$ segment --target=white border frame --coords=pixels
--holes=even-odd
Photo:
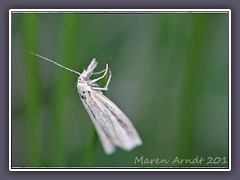
[[[229,9],[10,9],[9,12],[9,171],[231,171],[231,10]],[[195,167],[189,167],[191,168],[186,167],[180,168],[169,167],[158,168],[152,167],[146,168],[148,167],[131,168],[133,167],[119,167],[122,169],[117,169],[118,167],[102,167],[104,168],[92,167],[91,169],[82,167],[79,167],[82,169],[77,169],[78,167],[14,167],[14,169],[11,165],[11,134],[11,29],[11,18],[12,13],[32,13],[30,12],[45,13],[61,13],[59,12],[66,13],[78,12],[81,13],[228,13],[229,15],[229,74],[228,72],[229,78],[229,98],[228,102],[229,106],[228,113],[229,117],[229,140],[228,138],[229,144],[229,168],[227,169],[219,167],[220,168],[202,167],[204,168],[199,167],[193,168]],[[105,168],[112,168],[110,169],[103,169]]]

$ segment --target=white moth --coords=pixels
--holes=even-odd
[[[108,90],[108,86],[111,78],[111,72],[107,63],[106,65],[106,69],[100,72],[94,72],[94,69],[98,66],[95,58],[93,59],[87,69],[80,73],[59,64],[54,61],[47,58],[34,53],[31,53],[43,59],[51,62],[55,64],[72,72],[79,74],[77,85],[78,92],[81,100],[87,111],[96,129],[103,147],[106,154],[111,154],[115,151],[115,147],[117,146],[125,150],[129,151],[138,146],[142,144],[142,142],[136,130],[128,118],[113,102],[103,95],[102,91]],[[100,87],[96,82],[105,77],[109,73],[108,79],[105,87]],[[91,75],[105,73],[100,77],[92,80],[90,79]]]

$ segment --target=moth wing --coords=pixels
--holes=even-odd
[[[97,116],[101,119],[96,118],[100,128],[101,126],[106,134],[106,136],[110,138],[112,143],[120,147],[125,150],[131,150],[137,146],[141,145],[143,143],[142,142],[136,130],[127,116],[109,99],[101,93],[98,91],[94,93],[91,93],[90,95],[92,99],[97,104],[96,108],[97,106],[96,113],[98,108],[100,116]]]
[[[109,137],[107,135],[103,128],[99,122],[99,120],[101,120],[98,113],[96,113],[96,106],[97,106],[95,101],[92,101],[88,99],[90,97],[86,96],[86,99],[81,99],[92,121],[95,127],[101,142],[103,146],[104,150],[107,154],[112,154],[115,150],[115,146],[111,141]]]

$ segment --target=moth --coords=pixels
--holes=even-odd
[[[111,71],[108,64],[106,64],[106,69],[99,72],[94,72],[95,68],[97,67],[97,63],[95,57],[91,62],[87,68],[81,73],[66,67],[54,61],[40,55],[33,53],[32,54],[38,57],[53,63],[67,70],[75,73],[79,75],[77,82],[77,88],[80,98],[90,117],[95,127],[100,140],[102,144],[104,150],[106,154],[112,154],[116,149],[116,147],[120,147],[124,150],[129,151],[142,144],[142,140],[131,122],[127,116],[109,99],[104,95],[102,91],[107,91],[112,76]],[[100,87],[96,82],[104,78],[108,74],[107,82],[105,87]],[[104,74],[96,79],[91,80],[90,77],[97,74]]]

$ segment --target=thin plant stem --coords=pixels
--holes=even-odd
[[[196,118],[194,113],[197,101],[197,96],[195,95],[200,93],[201,88],[198,83],[202,72],[201,70],[203,61],[201,54],[202,50],[204,46],[204,37],[207,31],[207,28],[209,16],[208,14],[197,14],[193,16],[194,20],[193,28],[193,32],[188,43],[188,53],[186,59],[186,64],[184,80],[183,82],[184,84],[182,91],[182,99],[183,97],[182,103],[181,112],[179,116],[180,122],[178,135],[177,142],[177,149],[180,157],[190,157],[194,154],[192,154],[195,142],[192,134],[194,134],[194,123],[193,119]],[[187,166],[184,163],[178,166]]]
[[[67,124],[66,117],[68,113],[68,108],[66,108],[67,95],[73,83],[69,80],[69,72],[61,69],[58,70],[58,82],[56,82],[55,87],[57,90],[52,97],[52,106],[53,108],[52,113],[53,117],[52,126],[51,153],[50,151],[51,157],[51,166],[65,166],[67,162],[67,138],[66,140],[67,135],[66,124]],[[76,35],[78,31],[77,20],[77,14],[64,14],[63,19],[61,31],[61,41],[58,54],[59,54],[59,61],[61,61],[61,64],[69,64],[68,61],[74,59],[74,52],[76,52],[77,43],[77,39]]]
[[[38,74],[37,62],[35,61],[33,56],[28,51],[36,51],[37,47],[37,42],[36,15],[34,14],[23,14],[23,21],[24,25],[23,32],[24,39],[23,44],[25,49],[24,54],[25,64],[25,68],[24,74],[25,72],[26,88],[25,90],[26,94],[26,108],[25,110],[27,130],[26,132],[27,140],[27,155],[28,163],[27,161],[28,166],[41,166],[42,138],[41,140],[40,125],[41,123],[39,117],[39,108],[41,99],[42,99],[40,91],[40,85],[39,81],[40,81]]]
[[[85,156],[85,161],[84,165],[87,166],[93,166],[94,162],[94,155],[96,151],[95,152],[98,142],[98,136],[96,131],[94,127],[93,130],[91,134],[92,134],[87,147],[86,149]],[[106,86],[109,75],[109,70],[103,80],[102,85],[102,87],[105,87]],[[105,91],[103,91],[103,94],[105,94]]]

